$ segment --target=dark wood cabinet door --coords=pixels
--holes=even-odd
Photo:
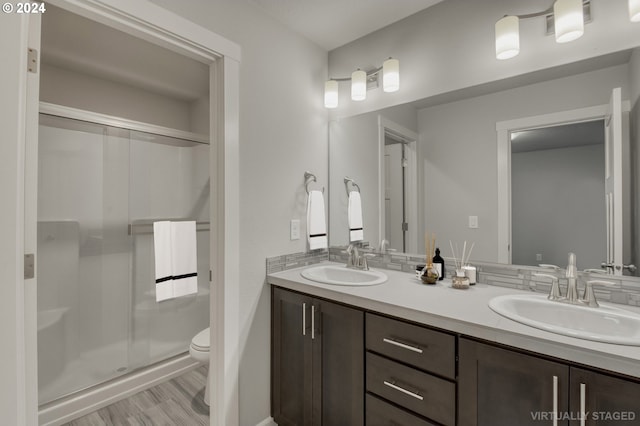
[[[459,426],[527,426],[553,425],[552,418],[554,399],[554,376],[557,383],[557,410],[561,416],[558,425],[567,426],[569,421],[566,416],[569,404],[569,369],[567,365],[461,338],[459,342],[459,400],[458,404],[459,416]]]
[[[359,310],[322,300],[314,300],[315,324],[316,329],[313,342],[313,388],[314,410],[313,425],[321,426],[364,426],[364,313]]]
[[[636,426],[640,425],[640,383],[622,379],[575,367],[570,370],[571,380],[571,390],[570,394],[571,412],[575,414],[571,425],[580,425],[580,417],[584,416],[586,426],[611,426],[615,425]],[[581,384],[584,392],[584,406],[581,402]]]
[[[312,412],[312,341],[309,335],[311,331],[311,314],[312,298],[296,293],[273,288],[272,298],[272,413],[275,421],[281,426],[306,426],[311,424]]]

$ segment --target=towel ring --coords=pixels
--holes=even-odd
[[[311,182],[317,182],[317,180],[316,176],[308,171],[305,171],[304,176],[305,184],[305,188],[308,195],[310,192],[309,186]],[[323,194],[325,189],[323,186],[322,189]]]
[[[349,195],[349,193],[354,190],[353,188],[357,188],[357,192],[361,192],[359,185],[352,179],[346,176],[345,175],[344,180],[345,186],[347,194],[348,197]],[[352,187],[352,190],[350,192],[348,183],[351,183]]]

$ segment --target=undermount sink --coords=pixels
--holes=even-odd
[[[609,305],[602,305],[596,308],[557,302],[548,300],[545,295],[507,295],[493,298],[489,303],[489,307],[498,314],[510,319],[532,327],[567,336],[600,342],[634,346],[640,346],[640,315]]]
[[[305,269],[301,273],[302,277],[317,282],[328,284],[350,286],[368,286],[380,284],[387,281],[387,276],[383,272],[376,270],[359,270],[336,265],[322,265]]]

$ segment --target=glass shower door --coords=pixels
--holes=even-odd
[[[70,119],[41,115],[40,126],[38,193],[38,344],[39,400],[41,404],[118,376],[128,367],[128,353],[130,282],[129,278],[131,243],[128,235],[129,139],[128,131]]]
[[[131,364],[133,368],[150,364],[183,353],[188,350],[192,337],[209,325],[209,145],[185,140],[135,131],[131,131],[130,160],[130,200],[131,234],[133,242],[132,261],[132,311]],[[198,289],[198,293],[156,303],[155,296],[155,272],[152,223],[161,220],[196,221]]]
[[[185,140],[42,114],[40,118],[38,195],[38,356],[39,401],[41,405],[78,391],[100,384],[127,373],[187,352],[192,337],[209,325],[209,145]],[[196,221],[198,292],[194,294],[159,302],[155,298],[155,267],[153,240],[153,222],[160,220]]]

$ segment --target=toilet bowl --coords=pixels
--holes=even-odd
[[[204,364],[209,364],[210,338],[210,329],[206,328],[200,332],[193,338],[189,348],[189,352],[192,358]],[[206,382],[204,400],[205,404],[210,405],[209,398],[209,375],[210,369],[209,367]]]

